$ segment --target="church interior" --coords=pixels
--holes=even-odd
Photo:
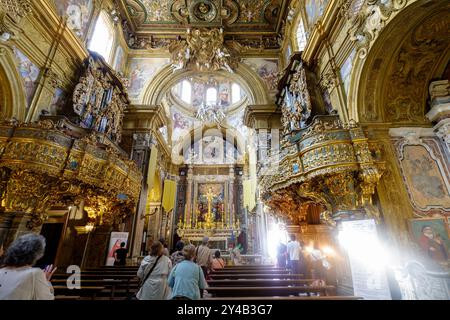
[[[156,241],[161,241],[171,255],[179,242],[199,246],[206,236],[213,255],[218,250],[227,266],[208,274],[205,299],[239,299],[258,297],[269,299],[313,299],[450,300],[450,1],[443,0],[0,0],[0,257],[20,237],[31,232],[45,237],[45,252],[35,266],[58,266],[51,281],[56,299],[125,299],[138,285],[135,272]],[[301,275],[282,263],[292,238],[299,242],[305,266]],[[127,250],[126,266],[115,267],[115,253],[123,241]],[[65,282],[73,272],[81,273],[81,286],[72,291]],[[315,251],[320,253],[324,275],[318,280]]]

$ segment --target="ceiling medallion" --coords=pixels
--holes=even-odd
[[[212,22],[217,16],[217,9],[213,3],[211,1],[199,0],[200,1],[196,1],[191,5],[190,9],[191,13],[190,15],[200,22]]]
[[[204,72],[207,71],[215,71],[224,70],[228,72],[233,73],[239,61],[238,54],[235,49],[227,48],[224,42],[224,38],[223,29],[208,29],[204,28],[200,29],[187,29],[186,40],[179,40],[172,42],[169,47],[169,51],[171,55],[171,62],[175,70],[188,70]]]

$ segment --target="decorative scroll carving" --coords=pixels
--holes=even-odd
[[[186,40],[175,41],[168,47],[171,55],[171,61],[175,70],[180,70],[185,69],[199,71],[213,71],[224,70],[232,73],[238,62],[237,54],[233,52],[224,45],[223,29],[188,29],[187,33]]]
[[[350,39],[358,44],[358,56],[361,58],[365,58],[368,52],[370,46],[380,32],[385,26],[391,18],[393,14],[404,8],[407,4],[409,0],[394,0],[390,1],[376,0],[366,0],[363,5],[359,0],[350,1],[344,0],[345,15],[351,25],[349,33],[350,33]]]
[[[18,23],[21,19],[30,14],[32,14],[32,8],[30,0],[0,0],[0,37],[3,33],[7,33],[11,32],[10,27],[9,28],[6,17],[7,15],[14,21],[12,22]]]

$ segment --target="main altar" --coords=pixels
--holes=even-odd
[[[207,173],[207,169],[194,166],[189,166],[186,171],[187,175],[185,181],[186,191],[184,199],[185,203],[178,216],[178,222],[176,226],[176,232],[179,237],[184,240],[196,244],[200,243],[204,236],[208,236],[210,240],[210,247],[215,249],[226,250],[231,244],[236,242],[242,230],[243,218],[241,214],[242,201],[241,180],[236,175],[234,165],[227,168],[217,168],[219,174],[221,170],[228,170],[227,175],[208,175],[199,173]]]

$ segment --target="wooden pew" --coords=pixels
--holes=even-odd
[[[118,296],[123,297],[127,296],[131,291],[137,289],[139,282],[137,279],[81,279],[80,282],[81,287],[105,287],[105,290],[97,293],[97,297],[102,296],[107,296],[113,299]],[[60,287],[68,285],[66,279],[52,279],[52,285]],[[75,294],[77,294],[78,289],[70,289]]]
[[[227,279],[231,280],[244,279],[299,279],[303,277],[305,275],[301,274],[293,274],[283,273],[281,274],[277,273],[269,274],[271,273],[263,274],[258,274],[254,273],[242,274],[237,273],[235,274],[219,274],[213,273],[209,275],[212,280],[223,280]]]
[[[61,286],[59,285],[55,285],[57,286],[53,286],[55,296],[64,296],[71,295],[73,296],[75,292],[77,297],[84,298],[90,297],[94,301],[96,297],[102,290],[106,290],[104,286],[81,286],[81,288],[80,289],[76,289],[76,292],[74,291],[75,289],[70,289],[65,285]]]
[[[271,296],[288,296],[292,295],[296,296],[300,294],[309,294],[314,293],[326,296],[330,295],[331,291],[335,290],[335,286],[322,286],[318,287],[310,286],[297,286],[293,287],[277,286],[272,287],[208,287],[206,291],[216,297],[248,297]]]
[[[248,264],[250,265],[231,266],[225,266],[224,269],[236,269],[234,268],[243,269],[276,269],[280,267],[268,264],[262,265],[252,264]]]
[[[245,273],[264,273],[269,272],[278,273],[289,272],[290,270],[280,268],[272,269],[258,269],[244,268],[242,269],[238,268],[234,268],[232,269],[217,269],[213,271],[216,271],[226,273],[232,273],[236,272]]]
[[[214,274],[287,274],[291,271],[287,270],[226,270],[220,269],[222,270],[215,270],[211,273]]]
[[[274,300],[363,300],[363,297],[351,296],[282,296],[284,297],[278,296],[273,296],[269,297],[205,297],[204,300],[240,300],[238,301],[247,300],[267,301]]]
[[[310,285],[315,279],[279,279],[281,280],[275,279],[240,279],[238,280],[208,280],[208,285],[211,287],[263,287],[276,286],[293,286]]]

